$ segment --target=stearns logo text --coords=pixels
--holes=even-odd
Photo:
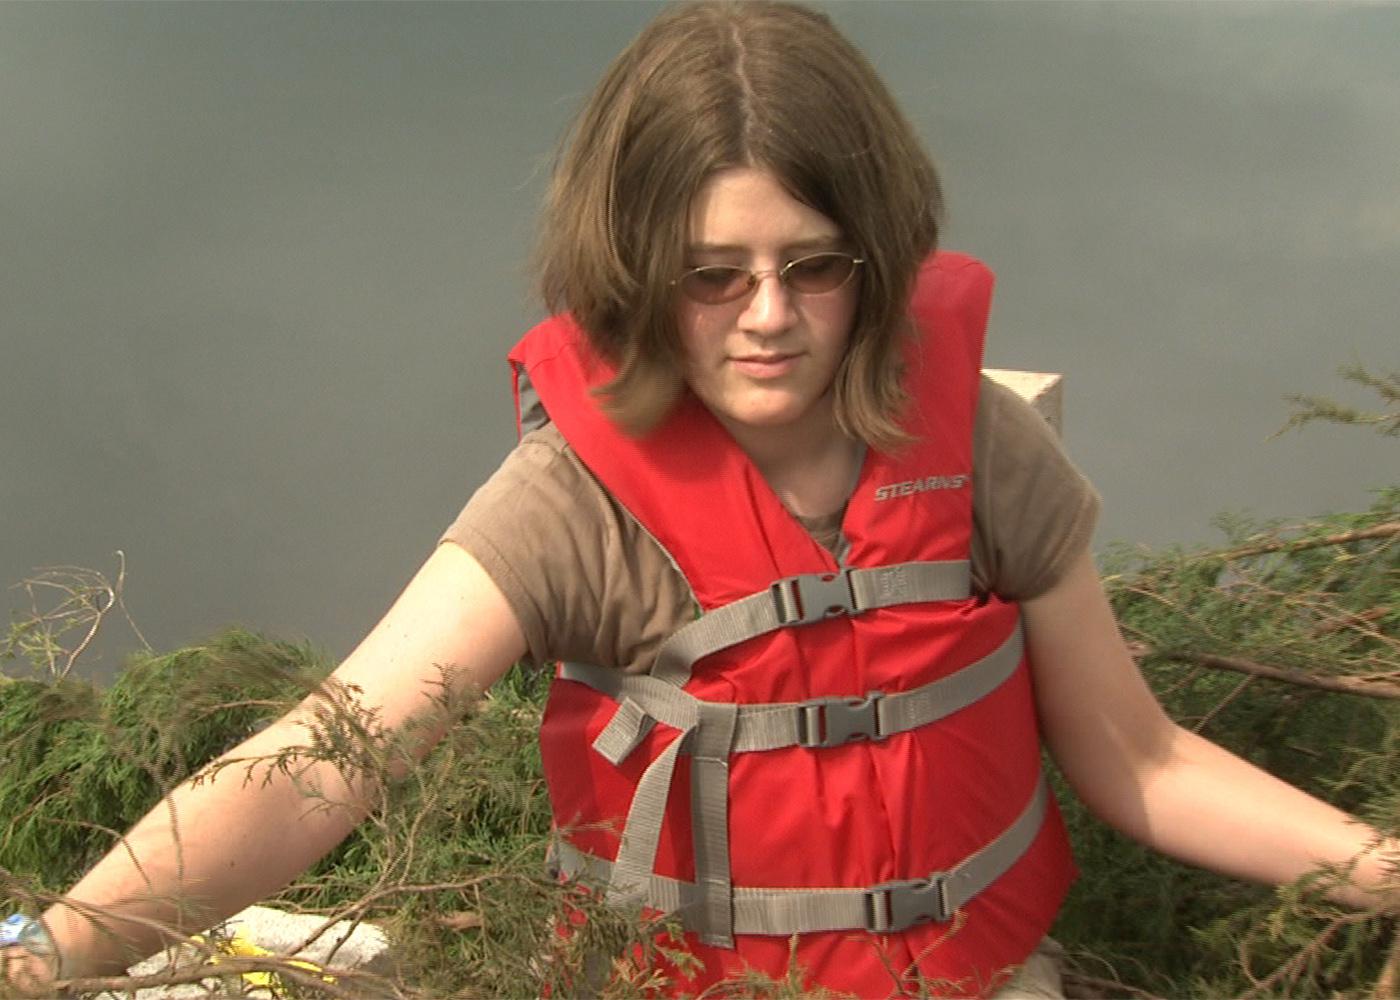
[[[874,499],[878,502],[908,496],[925,491],[962,488],[970,482],[970,476],[966,474],[931,476],[876,487]]]

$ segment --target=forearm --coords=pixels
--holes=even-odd
[[[184,783],[150,812],[44,917],[62,956],[64,977],[117,972],[181,934],[196,932],[281,888],[345,837],[364,814],[363,794],[353,792],[331,763],[290,758],[288,768],[271,767],[271,758],[305,740],[305,728],[283,719],[227,754],[224,761],[239,760],[201,781]]]
[[[428,749],[460,712],[467,698],[487,689],[525,650],[525,640],[507,602],[479,564],[456,545],[437,548],[384,618],[330,678],[333,682],[294,711],[222,758],[227,765],[209,780],[182,785],[144,819],[45,916],[69,977],[117,971],[179,935],[200,930],[285,886],[347,835],[368,810],[380,779],[394,780]],[[345,764],[357,784],[353,788],[334,763],[299,756],[288,750],[309,743],[309,725],[337,727],[336,689],[353,695],[354,714],[386,737],[384,756],[357,739],[330,741],[361,746],[369,755],[359,765]]]
[[[1326,865],[1351,871],[1351,881],[1331,893],[1338,901],[1361,909],[1393,901],[1396,891],[1394,872],[1398,845],[1344,812],[1285,783],[1192,732],[1173,726],[1158,758],[1135,778],[1138,794],[1106,797],[1096,808],[1109,822],[1147,845],[1182,860],[1243,879],[1270,884],[1284,884]]]
[[[1135,839],[1180,859],[1230,875],[1271,884],[1287,883],[1324,865],[1354,866],[1352,885],[1339,888],[1337,897],[1362,908],[1383,902],[1371,890],[1395,883],[1391,870],[1398,846],[1344,813],[1292,787],[1199,736],[1177,726],[1167,717],[1125,649],[1087,552],[1055,589],[1024,605],[1039,719],[1051,752],[1077,794],[1096,815]]]

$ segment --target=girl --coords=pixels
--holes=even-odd
[[[540,270],[546,301],[561,314],[529,333],[511,354],[523,437],[377,627],[335,672],[391,730],[433,707],[444,663],[456,692],[485,690],[517,659],[561,663],[541,732],[563,875],[595,884],[609,899],[672,914],[695,961],[669,971],[675,993],[695,992],[749,969],[785,976],[793,936],[808,985],[853,994],[1023,995],[1055,984],[1007,979],[1036,951],[1074,874],[1062,826],[1039,771],[1042,741],[1075,790],[1107,822],[1163,852],[1245,878],[1282,883],[1324,864],[1357,861],[1344,900],[1365,905],[1387,870],[1375,833],[1169,722],[1119,639],[1087,548],[1097,500],[1033,412],[978,376],[991,276],[972,259],[935,251],[941,202],[935,171],[880,80],[822,14],[780,3],[679,6],[656,19],[613,63],[587,104],[557,167],[542,227]],[[309,810],[289,777],[245,784],[233,770],[173,794],[180,849],[163,805],[22,937],[20,962],[35,979],[116,968],[163,943],[156,925],[203,926],[277,890],[347,834],[351,810]],[[315,698],[232,752],[246,758],[303,745]],[[346,800],[364,791],[329,765],[309,762],[303,778]],[[106,930],[79,913],[100,906]]]

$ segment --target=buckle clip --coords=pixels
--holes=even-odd
[[[833,747],[861,738],[877,741],[883,740],[888,734],[881,732],[878,705],[884,694],[881,690],[872,690],[863,697],[828,697],[809,700],[798,705],[798,744],[805,747]]]
[[[841,614],[850,614],[858,611],[850,576],[850,569],[845,569],[833,574],[803,574],[779,579],[770,585],[780,626],[808,624]]]
[[[953,915],[948,903],[946,892],[946,873],[937,872],[924,879],[898,880],[879,884],[866,890],[865,900],[866,930],[877,933],[889,933],[902,931],[919,923],[948,921]]]

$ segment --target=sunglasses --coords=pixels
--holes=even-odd
[[[730,265],[709,265],[689,269],[671,283],[689,298],[701,304],[717,305],[737,300],[755,289],[762,278],[774,274],[785,288],[802,295],[818,295],[833,292],[846,284],[865,260],[843,252],[830,251],[811,254],[791,260],[778,270],[756,270]]]

